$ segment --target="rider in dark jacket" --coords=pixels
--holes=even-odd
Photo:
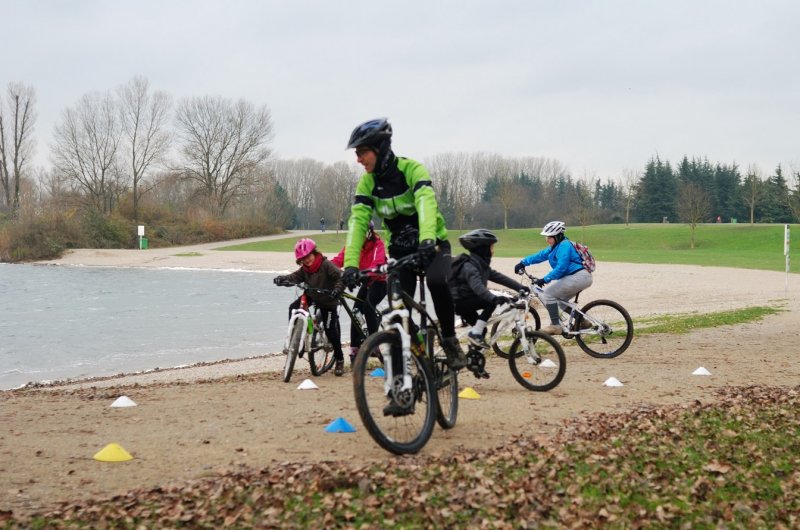
[[[508,298],[494,294],[487,288],[488,280],[517,291],[526,291],[526,287],[500,272],[490,268],[490,264],[494,245],[499,239],[490,231],[485,229],[477,229],[462,235],[459,239],[462,245],[470,251],[470,255],[464,254],[455,259],[450,280],[450,289],[454,300],[455,312],[472,327],[468,335],[469,343],[480,348],[489,348],[484,338],[487,321],[498,305],[508,302]]]

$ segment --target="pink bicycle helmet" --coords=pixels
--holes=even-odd
[[[317,248],[315,243],[312,239],[304,238],[298,241],[295,246],[294,251],[295,257],[298,262],[313,252]]]

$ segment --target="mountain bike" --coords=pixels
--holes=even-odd
[[[556,339],[546,333],[536,330],[527,317],[533,309],[529,307],[530,295],[526,293],[520,293],[499,311],[491,316],[486,326],[491,326],[491,332],[486,342],[496,349],[502,338],[511,337],[511,343],[505,347],[503,354],[508,359],[510,371],[517,382],[525,388],[534,391],[548,391],[557,386],[563,378],[566,370],[566,357],[563,349]],[[468,362],[467,368],[477,377],[489,378],[489,374],[485,370],[485,357],[481,348],[470,344],[467,354]]]
[[[578,306],[579,291],[575,296],[572,301],[559,299],[558,303],[563,310],[561,316],[562,336],[567,339],[575,339],[580,348],[590,356],[598,358],[611,358],[619,356],[628,348],[632,341],[634,332],[632,320],[626,309],[618,303],[610,300],[600,299],[590,301],[582,307]],[[532,294],[542,301],[543,289],[534,285],[538,278],[529,274],[524,269],[521,273],[532,282]],[[537,314],[536,321],[541,322]],[[531,307],[530,311],[537,311]]]
[[[353,368],[353,380],[356,405],[366,430],[381,447],[395,454],[411,454],[419,452],[429,440],[436,422],[444,429],[455,427],[458,410],[458,385],[457,372],[448,366],[444,350],[435,346],[442,343],[441,330],[426,310],[425,273],[420,269],[417,255],[413,254],[400,259],[389,259],[387,264],[377,268],[361,271],[362,277],[369,272],[387,274],[389,305],[381,314],[382,330],[369,336],[358,351]],[[402,290],[398,272],[405,268],[415,271],[420,283],[419,302]],[[371,354],[375,350],[380,351],[383,363],[373,358]],[[419,326],[414,322],[412,312],[419,316]]]
[[[370,334],[368,328],[365,316],[355,305],[357,302],[361,302],[361,306],[367,311],[376,311],[369,303],[346,291],[341,294],[340,303],[342,307],[348,315],[351,321],[356,324],[355,328],[360,337],[361,345]],[[372,354],[381,360],[380,352],[376,351]],[[376,314],[380,322],[380,314],[376,313]],[[347,303],[350,300],[351,304]]]
[[[312,375],[317,376],[322,375],[333,367],[334,361],[332,352],[333,348],[324,331],[321,320],[321,314],[318,308],[312,313],[309,307],[309,298],[307,292],[312,291],[330,295],[332,291],[311,287],[306,284],[294,284],[286,282],[282,286],[295,286],[303,289],[300,299],[300,307],[292,310],[287,329],[287,337],[284,349],[286,356],[283,372],[283,382],[289,382],[297,359],[306,353]]]

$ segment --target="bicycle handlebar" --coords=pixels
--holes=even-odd
[[[294,283],[286,281],[280,284],[279,286],[288,287],[298,287],[306,291],[310,291],[329,296],[336,299],[340,298],[342,293],[340,292],[335,293],[336,289],[325,289],[321,288],[313,287],[304,282]]]
[[[419,258],[418,254],[411,254],[409,255],[398,259],[392,258],[388,258],[387,263],[375,267],[359,270],[359,276],[360,280],[368,278],[370,274],[387,274],[396,269],[418,267],[419,263]]]

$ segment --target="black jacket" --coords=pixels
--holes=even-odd
[[[454,300],[458,300],[476,296],[490,303],[494,302],[495,296],[487,288],[488,280],[517,291],[526,287],[505,275],[490,268],[489,263],[481,257],[474,254],[462,254],[454,260],[449,281],[449,286]]]

